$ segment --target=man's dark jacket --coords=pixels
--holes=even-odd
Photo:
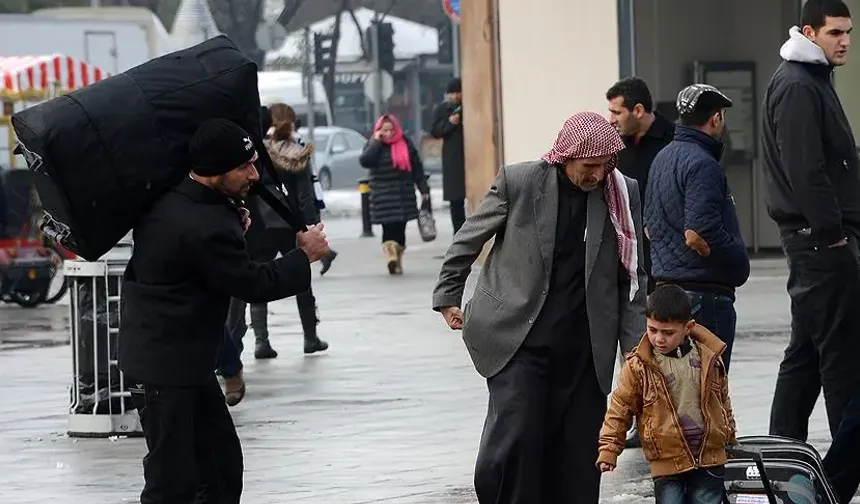
[[[647,191],[648,177],[651,169],[651,165],[656,155],[673,140],[675,125],[661,114],[655,111],[655,119],[644,135],[637,140],[633,135],[623,137],[626,148],[619,153],[618,168],[624,175],[637,181],[640,189],[640,208],[644,208]],[[650,240],[645,236],[643,240],[644,254],[644,267],[649,279],[647,289],[650,294],[656,285],[653,279]]]
[[[656,280],[705,284],[734,288],[744,284],[750,274],[750,264],[724,170],[719,163],[723,147],[720,141],[696,129],[677,125],[674,141],[656,155],[651,168],[645,211],[645,224],[651,239],[652,274]],[[684,233],[689,229],[695,231],[708,243],[712,252],[704,258],[686,244]]]
[[[858,156],[853,133],[832,83],[833,66],[819,62],[783,61],[774,74],[764,96],[762,118],[762,151],[767,184],[769,214],[784,234],[810,227],[815,238],[825,245],[836,243],[846,236],[845,227],[860,231],[860,173],[858,169]],[[801,59],[803,52],[797,51],[796,58]]]
[[[307,256],[298,249],[277,260],[265,263],[252,262],[247,251],[239,214],[231,200],[222,194],[188,178],[159,201],[134,230],[134,252],[124,275],[119,342],[119,368],[135,381],[164,386],[196,386],[205,384],[215,371],[231,296],[250,303],[265,303],[307,291],[310,285],[310,266]]]
[[[627,136],[622,138],[625,144],[626,148],[619,153],[618,169],[625,175],[636,180],[640,188],[643,206],[647,196],[648,178],[652,163],[656,155],[674,139],[675,125],[661,114],[655,111],[655,119],[647,131],[637,142],[634,136]]]
[[[442,156],[443,184],[443,200],[448,201],[465,200],[465,165],[463,127],[461,111],[461,121],[459,125],[452,124],[449,120],[450,115],[460,106],[451,102],[445,101],[435,107],[431,131],[431,135],[436,138],[443,139]]]

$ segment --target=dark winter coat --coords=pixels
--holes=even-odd
[[[440,104],[435,108],[431,131],[432,136],[443,140],[442,154],[443,196],[444,201],[465,200],[465,164],[462,113],[460,124],[456,125],[449,121],[450,115],[461,106],[447,101]]]
[[[429,187],[424,175],[423,166],[420,156],[410,140],[406,139],[409,148],[412,168],[411,172],[401,170],[393,166],[390,147],[379,140],[371,139],[365,146],[359,159],[360,164],[370,172],[370,210],[372,224],[383,224],[405,222],[416,219],[419,213],[415,191],[416,186],[421,194],[429,194]]]
[[[263,263],[252,262],[248,254],[237,207],[226,196],[189,178],[163,197],[134,229],[134,250],[124,276],[118,349],[119,368],[136,382],[166,386],[201,386],[211,379],[217,362],[231,296],[249,303],[265,303],[307,291],[310,286],[310,265],[307,257],[300,249],[274,261]]]
[[[289,194],[294,195],[307,225],[320,223],[320,215],[313,189],[313,175],[309,163],[293,163],[279,155],[280,142],[273,142],[269,136],[265,141],[278,178],[277,182],[283,185]],[[253,260],[266,261],[271,259],[272,240],[294,239],[296,232],[259,197],[253,197],[252,224],[246,235],[249,251]],[[265,171],[261,176],[261,182],[276,191],[276,184]],[[296,139],[298,145],[305,146],[301,139]],[[293,244],[289,244],[286,248],[292,248]],[[280,244],[277,249],[284,248]]]
[[[652,275],[658,281],[705,283],[734,288],[744,284],[748,278],[750,270],[749,260],[725,174],[719,163],[723,147],[721,142],[696,129],[677,125],[675,132],[675,140],[657,154],[651,167],[645,207],[645,221],[651,240]],[[688,229],[697,232],[710,246],[711,254],[704,258],[686,244],[684,233]]]
[[[764,96],[762,119],[762,149],[770,215],[784,234],[810,227],[814,238],[824,245],[836,243],[846,236],[845,228],[860,229],[860,169],[853,132],[831,81],[833,70],[820,47],[807,39],[793,27],[790,38],[779,51],[784,60],[774,74]]]

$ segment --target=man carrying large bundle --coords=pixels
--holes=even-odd
[[[238,503],[241,497],[243,465],[241,446],[214,372],[231,296],[249,303],[263,303],[305,292],[310,286],[310,264],[330,252],[321,225],[297,234],[298,249],[265,264],[250,261],[243,235],[250,222],[248,214],[239,204],[260,177],[254,165],[257,155],[251,135],[234,123],[224,119],[211,119],[202,124],[189,142],[189,176],[157,202],[134,228],[135,248],[124,277],[119,347],[119,366],[133,384],[131,392],[142,423],[148,451],[144,459],[145,486],[140,499],[143,504],[207,502]]]

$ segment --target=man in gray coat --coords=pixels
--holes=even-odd
[[[451,329],[463,329],[463,337],[478,372],[488,380],[489,406],[475,470],[475,488],[480,503],[509,504],[594,504],[598,503],[600,475],[596,468],[598,436],[612,382],[619,342],[624,353],[632,350],[645,331],[644,309],[647,281],[644,266],[641,207],[637,183],[614,169],[624,144],[616,130],[601,115],[583,111],[567,119],[551,151],[540,160],[502,167],[489,191],[455,237],[445,257],[433,298],[433,308],[442,313]],[[466,279],[486,243],[495,236],[494,244],[485,262],[471,300],[460,310]]]

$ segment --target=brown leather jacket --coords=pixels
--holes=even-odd
[[[705,433],[699,454],[692,453],[681,428],[663,375],[653,354],[653,347],[645,334],[636,349],[628,356],[620,374],[618,387],[613,393],[600,434],[598,464],[603,462],[616,465],[634,416],[636,417],[644,455],[650,463],[652,477],[672,475],[698,468],[722,465],[726,462],[725,444],[736,444],[736,426],[728,393],[728,379],[720,356],[727,346],[706,328],[696,325],[691,332],[691,339],[697,347],[702,361],[701,404],[705,425]]]

